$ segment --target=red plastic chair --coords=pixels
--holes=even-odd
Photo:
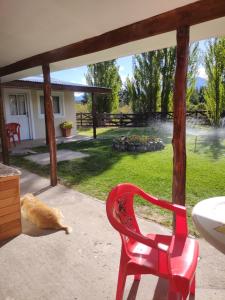
[[[14,144],[15,146],[15,136],[17,136],[17,139],[19,143],[21,143],[20,136],[20,124],[16,123],[7,123],[6,125],[6,129],[9,142],[10,145],[10,141],[11,137]]]
[[[189,294],[195,294],[195,274],[197,265],[199,250],[197,241],[188,237],[186,214],[186,209],[182,206],[170,203],[164,200],[160,200],[146,193],[137,187],[131,184],[126,183],[117,185],[111,192],[108,197],[106,207],[108,219],[113,227],[120,233],[122,241],[122,245],[119,272],[116,297],[116,300],[122,300],[127,275],[134,275],[134,280],[141,280],[141,274],[151,274],[168,279],[169,283],[168,300],[174,300],[175,293],[181,293],[182,299],[186,299]],[[175,213],[175,233],[169,236],[167,235],[153,234],[143,235],[140,231],[134,212],[133,205],[134,194],[140,196],[151,203],[171,211]]]

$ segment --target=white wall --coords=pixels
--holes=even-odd
[[[55,133],[56,137],[60,137],[62,134],[61,135],[61,130],[59,126],[60,124],[61,123],[65,121],[69,121],[73,122],[74,126],[72,129],[72,135],[76,134],[76,117],[75,112],[74,97],[74,93],[71,91],[57,92],[59,91],[52,91],[52,95],[59,95],[61,100],[62,100],[63,112],[62,116],[55,116],[54,121],[55,129]],[[35,131],[35,135],[37,139],[46,137],[45,136],[45,127],[44,116],[40,114],[40,95],[43,95],[43,92],[41,91],[32,90],[31,92],[33,107],[34,123]]]
[[[40,110],[40,95],[43,95],[43,91],[31,90],[25,90],[9,88],[5,88],[3,93],[5,106],[7,108],[6,104],[9,94],[21,92],[25,92],[28,98],[30,104],[29,107],[30,125],[32,134],[30,138],[36,139],[40,139],[45,138],[45,122],[44,115],[41,115]],[[62,102],[62,115],[55,115],[54,121],[55,127],[55,131],[56,137],[61,137],[61,130],[59,124],[65,121],[69,121],[73,122],[74,126],[72,129],[72,135],[76,134],[76,118],[74,100],[74,92],[70,91],[52,91],[52,95],[59,95]],[[8,109],[5,113],[6,121],[7,119]]]

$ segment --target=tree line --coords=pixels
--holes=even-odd
[[[176,47],[147,52],[133,56],[133,74],[132,78],[127,77],[123,85],[119,73],[119,67],[115,60],[89,65],[86,77],[87,84],[94,86],[102,86],[112,88],[112,95],[97,95],[97,108],[98,112],[117,112],[118,108],[128,104],[131,107],[133,112],[141,113],[158,111],[162,113],[162,117],[166,117],[167,112],[172,110],[172,104],[176,59]],[[225,38],[214,38],[206,41],[206,48],[203,54],[199,48],[199,43],[194,43],[190,45],[189,58],[189,62],[187,78],[186,102],[188,110],[199,109],[203,109],[207,110],[209,119],[212,125],[219,126],[221,118],[225,116]],[[200,62],[204,67],[208,78],[206,86],[201,87],[200,90],[196,89],[196,81]]]

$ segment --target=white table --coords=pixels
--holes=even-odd
[[[207,199],[200,202],[194,207],[192,213],[192,217],[197,229],[204,238],[212,245],[220,251],[225,254],[225,196],[220,197],[216,197]]]

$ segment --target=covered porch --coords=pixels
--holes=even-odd
[[[79,5],[68,5],[67,9],[53,4],[44,9],[35,1],[36,8],[43,17],[42,29],[43,39],[33,39],[34,44],[21,43],[20,51],[15,51],[15,45],[18,38],[32,37],[36,29],[31,27],[29,34],[23,29],[26,24],[22,24],[21,29],[8,40],[8,27],[3,24],[6,39],[0,66],[1,81],[6,82],[37,73],[43,73],[43,78],[46,136],[48,140],[50,157],[50,183],[35,175],[24,171],[21,183],[21,195],[27,191],[34,192],[50,205],[60,207],[74,231],[71,235],[67,236],[62,232],[52,234],[43,231],[35,233],[24,224],[23,234],[3,245],[0,258],[2,270],[1,283],[3,287],[1,291],[3,299],[112,299],[115,292],[120,246],[119,240],[107,221],[104,205],[96,200],[66,188],[57,184],[57,153],[51,92],[50,70],[63,69],[102,61],[128,55],[175,45],[177,46],[177,55],[173,105],[174,114],[173,123],[173,168],[172,199],[173,203],[185,206],[186,200],[186,105],[185,96],[187,77],[189,42],[225,34],[225,7],[224,0],[178,1],[159,1],[154,5],[149,1],[136,2],[124,1],[114,1],[104,7],[103,2],[90,4],[88,11],[83,1],[79,1]],[[195,299],[224,299],[224,256],[201,240],[201,257],[198,268],[197,293]],[[136,297],[137,286],[126,285],[126,298],[131,299],[157,299],[166,299],[167,293],[166,282],[152,277],[144,276],[141,282]],[[9,163],[7,140],[4,129],[5,123],[3,102],[0,92],[0,128],[2,140],[3,160],[5,164]],[[139,220],[145,231],[168,232],[168,230],[150,222]],[[50,10],[52,19],[58,19],[59,12],[63,12],[64,29],[49,25],[49,14]],[[6,7],[12,14],[10,20],[13,20],[19,11],[22,19],[23,13],[18,8],[27,9],[26,0],[23,5]],[[73,29],[78,27],[76,21],[79,25],[87,18],[89,21],[83,31]],[[38,28],[41,23],[35,11],[32,16]],[[92,116],[96,115],[94,95],[92,94],[93,107]],[[68,15],[75,21],[67,25]],[[93,122],[93,133],[96,138],[95,123],[95,116]],[[16,26],[14,22],[10,28],[13,33]],[[102,12],[107,23],[102,22]],[[68,39],[64,32],[68,29]],[[9,47],[10,43],[14,45],[13,49]],[[70,14],[76,12],[76,16]]]

